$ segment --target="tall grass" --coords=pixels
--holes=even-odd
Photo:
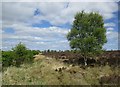
[[[101,75],[108,75],[116,73],[119,74],[117,68],[113,69],[112,68],[108,66],[98,67],[94,67],[92,68],[88,67],[85,69],[83,69],[78,66],[76,66],[72,67],[61,62],[55,59],[53,59],[41,58],[39,61],[35,62],[32,64],[22,64],[19,68],[12,66],[7,68],[7,70],[3,72],[3,85],[99,85],[99,79]],[[63,66],[68,68],[64,70],[59,72],[60,71],[55,71],[55,67],[56,68],[60,66]]]

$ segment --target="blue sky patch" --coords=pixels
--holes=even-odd
[[[70,23],[66,23],[61,25],[55,26],[57,27],[70,29],[72,28],[72,24],[71,26]]]
[[[32,24],[32,27],[35,27],[44,28],[52,26],[53,25],[49,24],[51,23],[45,20],[43,20],[38,23],[36,23]]]
[[[13,28],[5,28],[4,31],[6,33],[11,34],[15,32]]]

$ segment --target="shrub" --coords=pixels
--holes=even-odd
[[[38,50],[31,50],[32,54],[35,55],[39,54],[41,52]]]
[[[39,54],[40,51],[32,50],[27,50],[27,56],[26,54],[24,62],[28,63],[29,61],[29,63],[33,62],[33,58],[34,60],[33,56]]]
[[[2,65],[7,67],[8,66],[12,65],[13,59],[14,56],[12,51],[2,51]]]
[[[39,53],[39,51],[33,50],[28,50],[24,44],[20,43],[17,45],[13,48],[12,47],[12,51],[2,51],[2,62],[3,66],[7,66],[6,67],[13,65],[13,66],[17,66],[17,67],[24,63],[29,63],[33,61],[33,56]]]
[[[17,47],[12,48],[13,52],[13,53],[15,57],[13,57],[13,64],[17,66],[20,66],[18,65],[22,64],[26,57],[27,53],[27,49],[23,43],[22,45],[21,41],[18,45],[15,46]]]

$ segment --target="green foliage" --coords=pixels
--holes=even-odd
[[[12,48],[14,55],[15,56],[13,61],[15,65],[19,65],[18,66],[23,63],[24,60],[25,62],[27,54],[27,49],[24,44],[20,43],[17,45],[15,46],[17,47]]]
[[[102,46],[105,45],[103,44],[107,42],[106,35],[106,29],[104,28],[104,24],[103,17],[98,13],[90,12],[92,13],[86,13],[84,11],[77,13],[75,16],[75,20],[74,20],[72,28],[70,32],[68,33],[67,38],[70,42],[70,46],[72,49],[79,50],[84,57],[91,56],[93,56],[94,55],[102,52]]]
[[[41,52],[38,50],[30,50],[33,55],[39,54]]]
[[[13,48],[12,47],[12,51],[2,51],[2,62],[3,66],[7,67],[12,65],[15,66],[19,66],[24,63],[28,63],[33,62],[33,56],[39,53],[39,51],[33,50],[28,50],[24,44],[20,43],[17,45]]]
[[[13,58],[14,56],[12,51],[2,51],[2,65],[4,66],[8,66],[12,65]]]
[[[30,62],[28,63],[33,62],[33,56],[39,54],[40,51],[32,50],[27,50],[27,56],[26,54],[24,62]]]

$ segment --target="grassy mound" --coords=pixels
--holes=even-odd
[[[40,58],[40,56],[38,56],[37,61],[36,61],[32,64],[24,64],[19,67],[20,68],[15,67],[11,67],[13,66],[7,68],[6,71],[3,72],[3,85],[89,85],[100,84],[99,79],[103,76],[108,76],[112,74],[119,74],[118,71],[118,69],[116,68],[113,69],[108,66],[100,67],[92,67],[94,68],[89,67],[85,68],[87,69],[83,69],[78,66],[74,66],[68,65],[63,63],[58,60],[50,58],[44,57]]]

